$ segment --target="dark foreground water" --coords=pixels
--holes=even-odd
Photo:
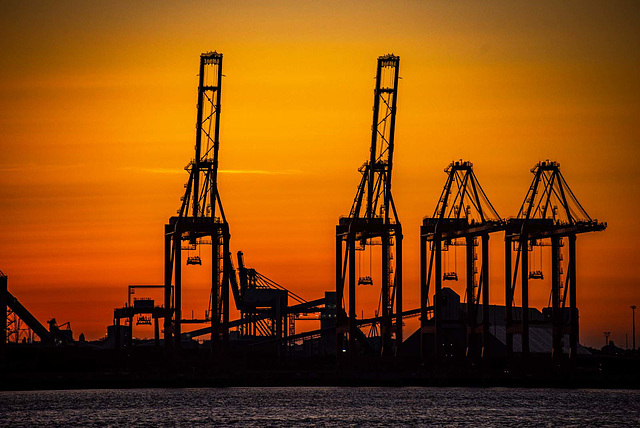
[[[488,426],[640,426],[640,391],[605,390],[431,388],[410,387],[400,388],[282,387],[278,388],[170,389],[38,391],[18,392],[0,392],[0,425],[16,427],[45,426],[222,426],[361,426],[365,427],[409,425]]]

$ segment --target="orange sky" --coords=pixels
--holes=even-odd
[[[126,285],[162,282],[163,224],[177,209],[187,175],[182,169],[193,155],[198,54],[214,49],[225,54],[219,185],[232,233],[232,251],[244,250],[249,265],[310,300],[334,287],[334,235],[337,218],[348,213],[359,179],[357,168],[367,159],[376,56],[392,52],[401,57],[393,189],[405,236],[405,308],[418,307],[418,228],[422,218],[432,213],[445,180],[444,167],[454,159],[471,160],[489,198],[503,218],[516,214],[532,178],[529,170],[539,159],[559,160],[563,174],[590,216],[609,222],[606,232],[578,238],[578,304],[581,311],[581,342],[601,347],[605,329],[621,345],[631,325],[630,304],[640,304],[639,204],[640,68],[640,8],[635,2],[348,2],[285,2],[157,2],[88,4],[81,2],[2,2],[0,11],[0,269],[9,275],[9,289],[43,322],[54,316],[90,338],[104,336],[115,307],[126,302]],[[201,315],[209,300],[201,274],[187,271],[184,313]],[[502,235],[492,237],[492,299],[503,303]],[[532,304],[546,306],[549,284],[532,285]]]

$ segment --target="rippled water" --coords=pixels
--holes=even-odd
[[[640,426],[640,391],[616,390],[503,389],[463,388],[352,388],[330,387],[285,387],[279,388],[167,389],[91,390],[0,392],[0,425],[7,426],[191,426],[195,425],[218,426],[222,425],[247,426],[363,426],[367,427],[407,425],[488,426]]]

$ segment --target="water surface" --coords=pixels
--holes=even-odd
[[[16,427],[45,426],[249,426],[362,426],[366,427],[420,425],[463,426],[640,426],[640,392],[633,390],[582,390],[491,388],[437,388],[415,387],[391,388],[299,387],[247,388],[156,389],[130,389],[0,392],[0,425]]]

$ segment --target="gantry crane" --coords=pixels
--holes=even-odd
[[[561,173],[559,163],[547,160],[536,164],[531,171],[534,177],[517,217],[508,219],[506,224],[505,245],[506,341],[508,355],[513,353],[513,336],[517,333],[521,334],[522,344],[522,355],[526,357],[529,353],[530,324],[528,279],[542,279],[542,269],[530,271],[529,253],[535,247],[551,245],[551,314],[553,330],[552,355],[557,358],[562,354],[562,337],[569,332],[570,358],[576,358],[579,326],[576,298],[576,234],[605,230],[607,225],[590,217],[574,195]],[[522,299],[522,312],[521,321],[517,322],[514,318],[513,304],[518,274],[520,274]],[[569,245],[567,273],[564,286],[562,280],[562,256],[563,238],[568,238]],[[569,313],[565,311],[567,295],[569,296]],[[515,262],[511,263],[514,250],[516,255]]]
[[[476,356],[478,345],[477,335],[478,319],[477,309],[482,295],[482,355],[487,358],[490,341],[489,322],[489,260],[488,245],[490,233],[503,230],[504,224],[483,190],[474,173],[472,162],[459,160],[451,163],[445,170],[448,176],[433,216],[424,218],[421,228],[420,264],[421,268],[421,355],[424,362],[428,357],[428,335],[433,334],[435,341],[435,358],[442,357],[444,346],[442,280],[458,280],[456,269],[442,272],[442,251],[455,251],[457,245],[465,245],[467,325],[467,355],[472,358]],[[435,296],[433,304],[433,317],[429,320],[429,292],[435,262]],[[481,241],[481,268],[478,282],[476,245],[479,237]],[[431,244],[429,262],[427,269],[427,241]]]
[[[381,317],[382,355],[392,355],[392,333],[395,315],[395,329],[396,351],[402,342],[402,230],[393,200],[391,189],[399,65],[399,57],[391,54],[377,58],[377,67],[374,97],[372,134],[369,160],[359,170],[362,176],[349,216],[341,218],[336,228],[336,297],[338,306],[336,335],[338,352],[344,349],[353,357],[356,353],[356,337],[365,338],[358,329],[356,318],[356,250],[380,244],[382,249],[381,302]],[[361,276],[359,283],[369,285],[373,282],[370,276]],[[347,283],[348,314],[344,307],[344,289]],[[343,342],[345,333],[349,338],[347,348]]]
[[[182,294],[181,272],[183,251],[194,251],[201,245],[212,245],[210,317],[212,347],[224,351],[228,343],[230,257],[229,246],[229,226],[225,217],[217,185],[222,77],[222,66],[223,54],[215,52],[207,52],[200,55],[196,132],[195,156],[185,168],[189,175],[181,205],[177,216],[171,217],[165,227],[165,309],[164,334],[165,344],[169,347],[173,337],[175,347],[180,348],[182,324],[181,298]],[[187,256],[186,265],[200,265],[202,261],[199,255]],[[222,338],[222,348],[218,347]]]
[[[229,281],[236,309],[240,312],[240,319],[229,321],[222,325],[223,329],[238,328],[239,335],[245,342],[249,341],[256,345],[262,343],[275,344],[278,356],[288,341],[292,345],[294,340],[305,336],[305,334],[295,334],[295,321],[311,314],[318,314],[322,316],[308,319],[322,320],[321,324],[325,324],[321,334],[325,334],[329,327],[336,328],[332,322],[325,322],[334,320],[335,306],[331,304],[335,299],[335,294],[326,292],[324,298],[308,301],[252,268],[245,266],[243,253],[238,251],[238,270],[234,269],[230,259],[226,260],[230,267]],[[182,333],[182,340],[188,340],[208,334],[212,331],[208,327]],[[310,335],[319,334],[321,331],[313,331]],[[129,309],[131,304],[126,307],[115,310]],[[193,323],[193,320],[182,320],[188,322]],[[294,305],[288,306],[292,300]],[[152,313],[150,309],[144,313]],[[332,320],[320,319],[328,317]],[[141,286],[146,288],[156,286]]]

